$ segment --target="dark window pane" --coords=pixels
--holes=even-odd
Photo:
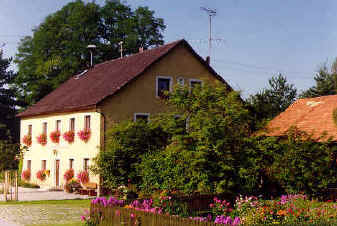
[[[164,93],[165,91],[169,91],[170,89],[170,79],[163,78],[159,78],[158,81],[158,91],[157,95],[160,97],[164,97]]]
[[[137,121],[144,120],[142,121],[148,122],[148,120],[149,116],[147,115],[143,115],[139,114],[141,115],[136,115],[136,121]]]

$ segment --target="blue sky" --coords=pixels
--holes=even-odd
[[[318,1],[313,0],[218,0],[130,0],[126,2],[133,7],[142,6],[148,6],[156,12],[156,16],[163,18],[167,27],[164,35],[167,42],[185,38],[202,57],[208,56],[208,16],[200,10],[201,6],[216,8],[218,13],[213,22],[213,36],[221,41],[213,44],[211,63],[215,70],[229,82],[234,89],[242,90],[245,96],[253,94],[267,85],[268,78],[279,72],[283,73],[300,91],[314,85],[313,76],[318,69],[324,62],[331,63],[337,55],[337,21],[334,16],[337,9],[337,1],[333,0]],[[7,43],[4,49],[6,56],[15,56],[17,43],[22,36],[32,34],[32,29],[40,24],[47,15],[58,10],[70,0],[0,0],[0,43]],[[103,2],[103,0],[97,0],[96,2]]]

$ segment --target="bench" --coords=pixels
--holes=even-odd
[[[95,196],[97,195],[97,183],[92,183],[88,182],[90,183],[82,184],[82,188],[79,189],[79,191],[80,195],[84,195]]]

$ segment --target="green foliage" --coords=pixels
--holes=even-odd
[[[315,76],[314,79],[316,84],[312,87],[305,91],[299,96],[302,98],[309,98],[323,96],[329,95],[333,95],[337,93],[337,75],[334,71],[333,73],[329,72],[328,67],[325,65],[320,68],[318,72]]]
[[[2,58],[4,57],[0,51],[0,140],[7,140],[11,138],[15,139],[19,138],[17,136],[19,129],[19,124],[15,117],[16,110],[15,107],[17,103],[15,99],[15,90],[9,85],[15,77],[14,72],[9,69],[11,63],[11,59]]]
[[[165,123],[171,125],[176,125],[171,121],[178,120],[171,115],[179,115],[181,120],[187,122],[187,128],[179,126],[180,130],[174,130],[170,127],[170,131],[175,131],[172,137],[171,142],[164,150],[158,153],[151,153],[145,156],[139,168],[143,179],[143,183],[141,187],[149,191],[158,189],[177,190],[187,193],[196,192],[205,192],[230,193],[237,189],[240,181],[240,160],[242,153],[244,140],[249,134],[249,115],[242,102],[238,93],[234,92],[228,93],[227,89],[221,84],[212,85],[206,84],[202,87],[196,87],[191,91],[186,87],[177,86],[169,95],[168,102],[172,109],[177,109],[172,113],[170,113],[171,119],[161,116]],[[185,129],[183,133],[182,128]]]
[[[285,76],[279,74],[278,76],[274,76],[267,81],[269,86],[256,94],[249,97],[248,102],[251,108],[254,115],[256,121],[262,121],[266,120],[271,119],[288,108],[295,100],[297,96],[297,90],[293,84],[289,84]]]
[[[19,156],[20,152],[19,146],[20,145],[11,143],[8,141],[0,140],[0,172],[4,170],[7,170],[18,169],[18,163],[17,156]]]
[[[93,171],[102,175],[105,186],[111,188],[115,188],[120,185],[125,185],[129,183],[138,184],[140,179],[136,169],[138,163],[140,163],[142,155],[147,152],[156,152],[166,145],[168,135],[159,127],[141,121],[135,122],[128,121],[117,125],[108,132],[106,138],[106,146],[104,151],[101,151],[96,160],[96,166]]]
[[[15,85],[19,88],[18,97],[28,105],[35,103],[47,94],[56,88],[63,82],[73,75],[88,67],[90,57],[87,46],[94,43],[97,47],[94,53],[94,62],[98,63],[115,58],[119,57],[119,42],[123,40],[124,54],[129,54],[138,52],[138,48],[142,46],[146,49],[152,46],[163,44],[163,39],[162,32],[165,28],[163,19],[154,17],[154,12],[146,7],[139,7],[134,9],[120,1],[108,0],[101,6],[93,2],[86,3],[81,0],[77,0],[67,4],[61,9],[56,12],[49,15],[38,27],[33,30],[33,37],[27,36],[21,40],[15,60],[18,66],[18,76],[15,81]]]

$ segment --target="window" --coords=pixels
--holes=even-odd
[[[69,159],[69,169],[73,169],[73,167],[74,159]]]
[[[46,160],[42,160],[42,165],[41,169],[44,170],[46,170]]]
[[[56,131],[59,131],[60,133],[61,129],[61,120],[57,120],[56,123]]]
[[[47,135],[47,122],[44,122],[43,125],[43,134]]]
[[[88,171],[89,165],[89,159],[87,158],[85,159],[84,160],[84,169],[83,167],[84,171]]]
[[[184,86],[184,83],[185,81],[183,77],[178,77],[177,79],[177,83],[182,86]]]
[[[71,118],[70,120],[70,124],[69,128],[70,126],[70,131],[73,131],[74,133],[75,129],[75,118]]]
[[[149,118],[150,114],[148,113],[135,113],[134,116],[134,121],[145,120],[143,121],[148,122],[149,120]]]
[[[172,86],[172,78],[170,77],[165,77],[159,76],[161,77],[157,77],[156,86],[156,96],[159,97],[163,98],[164,96],[164,92],[166,91],[170,91]]]
[[[85,125],[84,126],[85,130],[90,130],[90,116],[85,116]]]
[[[190,88],[193,88],[197,86],[197,85],[202,86],[202,81],[200,80],[194,79],[190,79]]]
[[[31,171],[31,160],[27,160],[27,169]]]
[[[32,125],[28,125],[28,134],[31,138],[32,134]]]

